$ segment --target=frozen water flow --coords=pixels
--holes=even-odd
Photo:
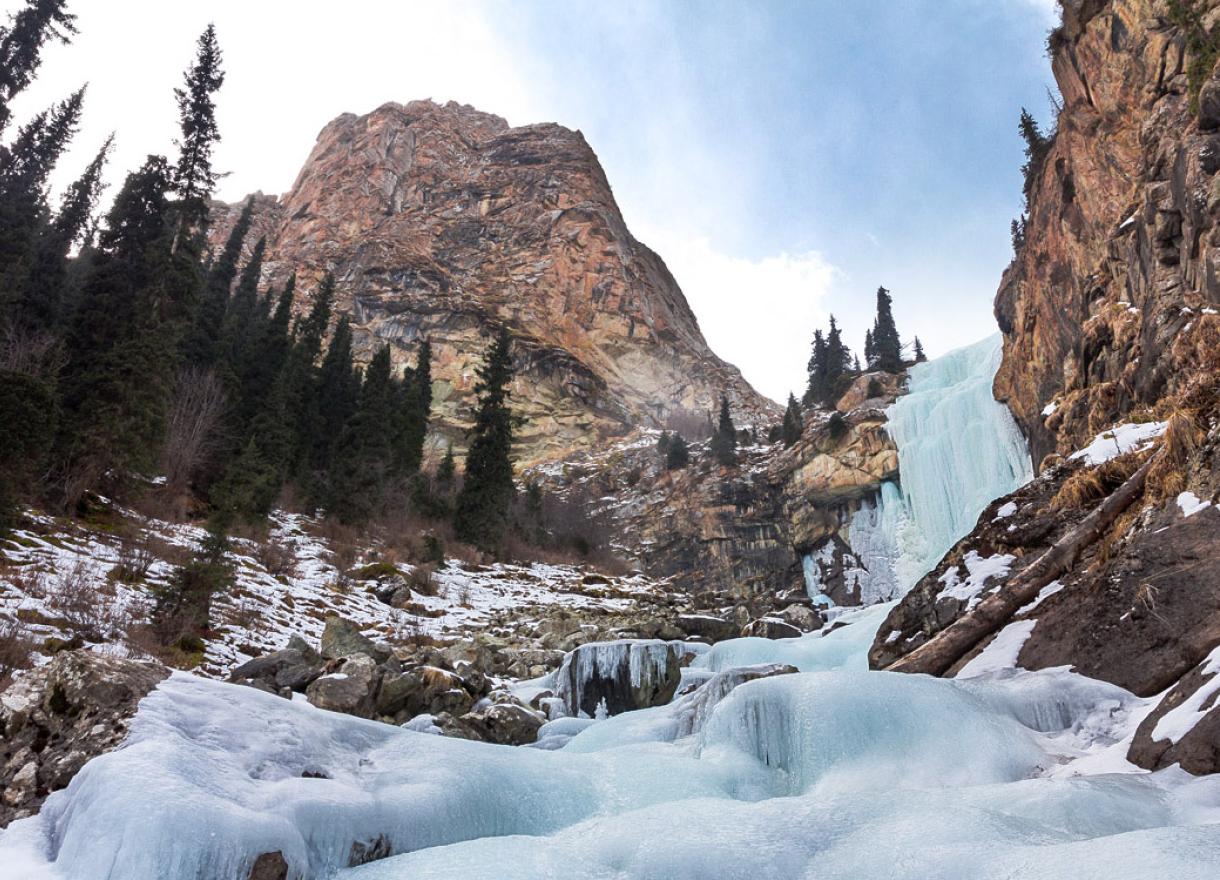
[[[1025,441],[1009,411],[992,397],[992,383],[1003,352],[999,334],[912,368],[907,392],[887,412],[887,428],[899,452],[899,484],[885,482],[876,498],[862,504],[849,525],[848,540],[861,565],[848,573],[849,585],[859,584],[864,603],[899,598],[936,564],[953,545],[973,528],[981,512],[996,498],[1014,491],[1032,478],[1033,468]],[[1003,516],[1016,512],[1005,506]]]
[[[296,877],[365,880],[520,878],[647,880],[666,878],[1016,878],[1211,878],[1220,852],[1220,779],[1195,779],[1174,769],[1148,775],[1121,761],[1125,740],[1153,702],[1061,670],[1000,672],[960,681],[865,671],[865,653],[887,606],[846,613],[836,631],[776,642],[748,638],[721,643],[693,662],[708,672],[744,659],[790,663],[808,671],[740,683],[724,670],[673,704],[599,720],[564,719],[544,729],[553,749],[521,749],[450,739],[339,715],[249,689],[176,674],[144,700],[125,748],[89,762],[67,789],[50,796],[40,816],[15,823],[0,836],[0,863],[20,880],[243,879],[259,853],[281,851]],[[380,840],[401,855],[347,870],[353,843]],[[1123,771],[1086,777],[1089,766]]]

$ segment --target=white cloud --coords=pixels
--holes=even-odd
[[[782,404],[791,390],[799,396],[803,389],[812,328],[826,324],[828,316],[821,303],[840,272],[815,251],[797,254],[784,253],[751,260],[718,251],[705,236],[686,236],[662,229],[640,229],[640,238],[661,255],[689,300],[709,344],[718,355],[739,366],[756,389]]]

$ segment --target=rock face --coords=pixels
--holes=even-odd
[[[1220,710],[1217,706],[1217,698],[1220,694],[1220,683],[1215,680],[1220,671],[1214,663],[1204,662],[1182,678],[1138,728],[1128,754],[1129,761],[1148,769],[1158,769],[1178,764],[1186,771],[1196,774],[1220,773]],[[1193,724],[1183,732],[1176,729],[1175,718],[1173,713],[1184,715],[1182,727]]]
[[[1163,0],[1077,0],[1066,4],[1064,26],[1051,36],[1052,66],[1064,103],[1050,152],[1034,171],[1024,244],[1003,277],[994,307],[1004,336],[1004,359],[994,383],[996,398],[1007,403],[1028,436],[1035,464],[1050,452],[1074,449],[1133,409],[1154,403],[1205,365],[1220,336],[1218,265],[1220,254],[1220,135],[1212,131],[1207,112],[1220,81],[1204,84],[1201,119],[1191,113],[1183,34]],[[1218,3],[1207,0],[1200,22],[1214,28]]]
[[[592,444],[640,425],[661,425],[673,414],[711,414],[724,391],[740,423],[771,421],[778,410],[711,352],[681,291],[660,258],[630,235],[599,163],[581,134],[550,123],[511,129],[503,119],[465,106],[418,101],[405,105],[389,103],[364,116],[344,114],[325,127],[291,191],[278,200],[257,196],[253,240],[267,237],[266,281],[280,284],[295,270],[301,290],[311,291],[327,270],[335,274],[339,309],[352,315],[361,356],[389,341],[397,364],[413,362],[420,339],[432,340],[437,424],[461,448],[470,419],[475,366],[482,361],[492,331],[507,325],[514,337],[514,410],[527,420],[520,433],[523,462]],[[215,211],[213,243],[222,241],[241,206]]]
[[[29,672],[0,694],[0,747],[4,764],[0,765],[0,827],[36,812],[48,794],[65,787],[89,759],[120,746],[127,733],[129,722],[140,700],[170,673],[158,663],[132,661],[79,650],[59,653],[49,664]]]

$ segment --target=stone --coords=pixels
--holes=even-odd
[[[1217,699],[1220,692],[1214,692],[1198,707],[1205,713],[1184,736],[1175,743],[1167,739],[1153,739],[1153,733],[1158,723],[1168,711],[1179,706],[1204,687],[1212,683],[1217,673],[1206,671],[1208,663],[1201,663],[1182,678],[1161,700],[1153,711],[1139,725],[1128,751],[1128,760],[1144,769],[1155,770],[1178,764],[1189,773],[1202,775],[1220,772],[1220,706]]]
[[[374,659],[366,654],[354,654],[341,661],[335,671],[323,675],[309,684],[305,692],[310,703],[319,708],[368,718],[373,716],[380,674]]]
[[[802,631],[787,621],[778,618],[764,617],[753,621],[744,628],[742,636],[774,639],[795,638],[804,635]]]
[[[810,607],[805,605],[795,605],[790,605],[781,612],[781,619],[805,633],[819,630],[823,624],[821,616]]]
[[[256,682],[265,689],[284,690],[303,692],[306,686],[322,674],[325,662],[318,653],[298,639],[299,644],[251,660],[234,669],[230,675],[230,681],[252,685]]]
[[[1220,128],[1220,83],[1213,79],[1203,84],[1200,90],[1198,98],[1198,124],[1201,131],[1211,131]]]
[[[170,671],[159,663],[127,660],[82,649],[57,653],[49,664],[26,672],[0,695],[0,821],[0,827],[36,812],[49,793],[66,787],[79,769],[92,758],[121,745],[138,704]]]
[[[257,857],[251,867],[247,880],[287,880],[289,873],[289,867],[281,851],[275,851],[261,854]]]
[[[378,645],[362,634],[356,625],[337,616],[332,615],[327,617],[321,640],[321,656],[329,660],[339,659],[358,654],[366,655],[378,663],[386,661],[391,655],[390,649],[383,645]]]
[[[462,720],[482,731],[484,741],[513,746],[525,745],[536,741],[538,731],[545,720],[541,715],[516,702],[502,702],[494,704],[480,712],[464,715]]]
[[[686,635],[710,643],[736,638],[740,635],[741,625],[734,621],[710,615],[693,614],[677,615],[674,625]]]
[[[466,682],[454,672],[431,666],[419,666],[407,670],[400,675],[385,679],[381,684],[376,700],[376,714],[383,716],[392,716],[401,721],[422,714],[438,715],[444,712],[458,717],[471,709],[475,698]]]

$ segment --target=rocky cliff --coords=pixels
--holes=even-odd
[[[1051,35],[1052,68],[1064,101],[1049,154],[1033,168],[1024,241],[1001,283],[994,308],[1006,341],[1003,363],[995,381],[995,396],[1008,404],[1028,434],[1035,464],[1050,452],[1068,452],[1135,409],[1151,406],[1177,389],[1206,362],[1218,334],[1220,234],[1220,82],[1192,83],[1187,65],[1210,60],[1188,55],[1192,29],[1213,30],[1220,7],[1215,1],[1171,4],[1163,0],[1068,0],[1062,27]],[[1192,111],[1192,95],[1198,90],[1198,115]]]
[[[325,126],[290,192],[278,199],[257,196],[253,241],[260,235],[268,239],[267,283],[281,283],[295,270],[301,290],[310,291],[328,270],[337,277],[339,309],[353,316],[361,356],[389,341],[397,363],[412,363],[420,339],[432,340],[437,429],[461,448],[463,428],[469,423],[474,373],[494,330],[506,325],[514,336],[514,408],[526,421],[520,433],[522,460],[535,461],[677,417],[711,414],[722,391],[728,395],[739,423],[772,421],[775,405],[757,394],[734,368],[711,353],[687,301],[660,257],[631,236],[594,152],[581,134],[551,123],[512,128],[501,118],[464,106],[418,101],[405,105],[389,103],[362,117],[346,113]],[[214,243],[226,236],[239,205],[216,211]]]
[[[917,665],[958,634],[983,628],[1000,633],[979,643],[940,672],[953,675],[993,648],[1026,669],[1067,666],[1149,697],[1165,695],[1134,736],[1128,758],[1149,769],[1176,763],[1196,774],[1219,771],[1220,613],[1220,516],[1215,505],[1220,486],[1220,295],[1216,272],[1220,241],[1220,1],[1072,0],[1064,3],[1064,24],[1051,35],[1052,65],[1064,102],[1046,157],[1032,164],[1024,239],[1002,280],[995,304],[1006,345],[993,390],[1018,416],[1040,468],[1038,479],[986,509],[975,528],[894,608],[878,633],[869,657],[873,667],[921,671]],[[1022,584],[1033,584],[1032,594],[993,614]],[[1108,520],[1098,520],[1107,505],[1117,512]],[[1110,504],[1118,496],[1132,499],[1118,508]]]

